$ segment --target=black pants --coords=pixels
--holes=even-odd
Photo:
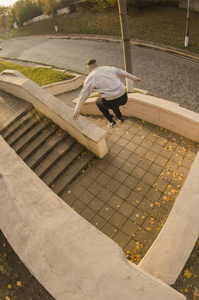
[[[96,105],[97,105],[99,109],[108,120],[110,122],[114,121],[113,120],[113,116],[109,113],[109,109],[112,109],[115,115],[118,119],[121,119],[122,115],[120,111],[119,107],[126,104],[127,102],[127,93],[125,92],[121,97],[111,100],[107,100],[103,98],[99,97],[96,100]]]

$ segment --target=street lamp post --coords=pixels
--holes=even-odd
[[[55,30],[57,33],[58,29],[58,28],[55,21],[53,10],[51,2],[51,0],[49,0],[50,7],[51,11],[54,24]]]
[[[130,73],[132,74],[132,66],[131,53],[130,40],[130,36],[128,20],[126,5],[126,0],[118,0],[118,4],[120,19],[121,30],[122,36],[123,48],[124,58],[125,70]],[[133,87],[133,81],[128,79],[126,79],[126,83],[128,92],[133,92],[134,88]]]
[[[187,47],[189,43],[189,33],[190,17],[190,6],[191,0],[188,0],[187,9],[187,17],[186,26],[185,41],[185,47]]]

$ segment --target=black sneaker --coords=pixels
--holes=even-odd
[[[110,121],[107,126],[109,128],[113,128],[117,126],[117,124],[113,119],[111,123]]]
[[[125,123],[126,121],[126,119],[122,116],[120,119],[121,123]]]

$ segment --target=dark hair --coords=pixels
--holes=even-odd
[[[94,59],[89,59],[86,63],[87,65],[91,65],[96,63],[96,60]]]

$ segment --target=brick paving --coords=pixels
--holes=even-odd
[[[93,225],[120,245],[125,252],[126,256],[133,262],[138,263],[154,241],[164,224],[185,180],[198,149],[198,147],[196,143],[179,135],[144,121],[132,117],[127,119],[127,122],[107,131],[107,143],[109,150],[108,154],[102,159],[95,158],[90,165],[61,195],[62,199],[84,218]],[[28,105],[26,102],[0,91],[0,126],[3,126],[9,119],[14,118],[21,109],[25,109]],[[58,98],[73,107],[72,100],[78,95],[79,90],[58,96]],[[107,130],[107,122],[103,117],[87,116],[89,120],[98,126]]]
[[[151,245],[161,230],[187,176],[198,149],[197,143],[172,132],[141,120],[131,117],[124,123],[115,128],[108,130],[107,137],[107,141],[109,152],[103,159],[95,158],[91,166],[82,173],[70,186],[64,193],[62,197],[70,206],[89,222],[121,246],[129,259],[135,263],[139,262]],[[102,128],[107,129],[107,121],[102,117],[87,116],[88,119]]]

